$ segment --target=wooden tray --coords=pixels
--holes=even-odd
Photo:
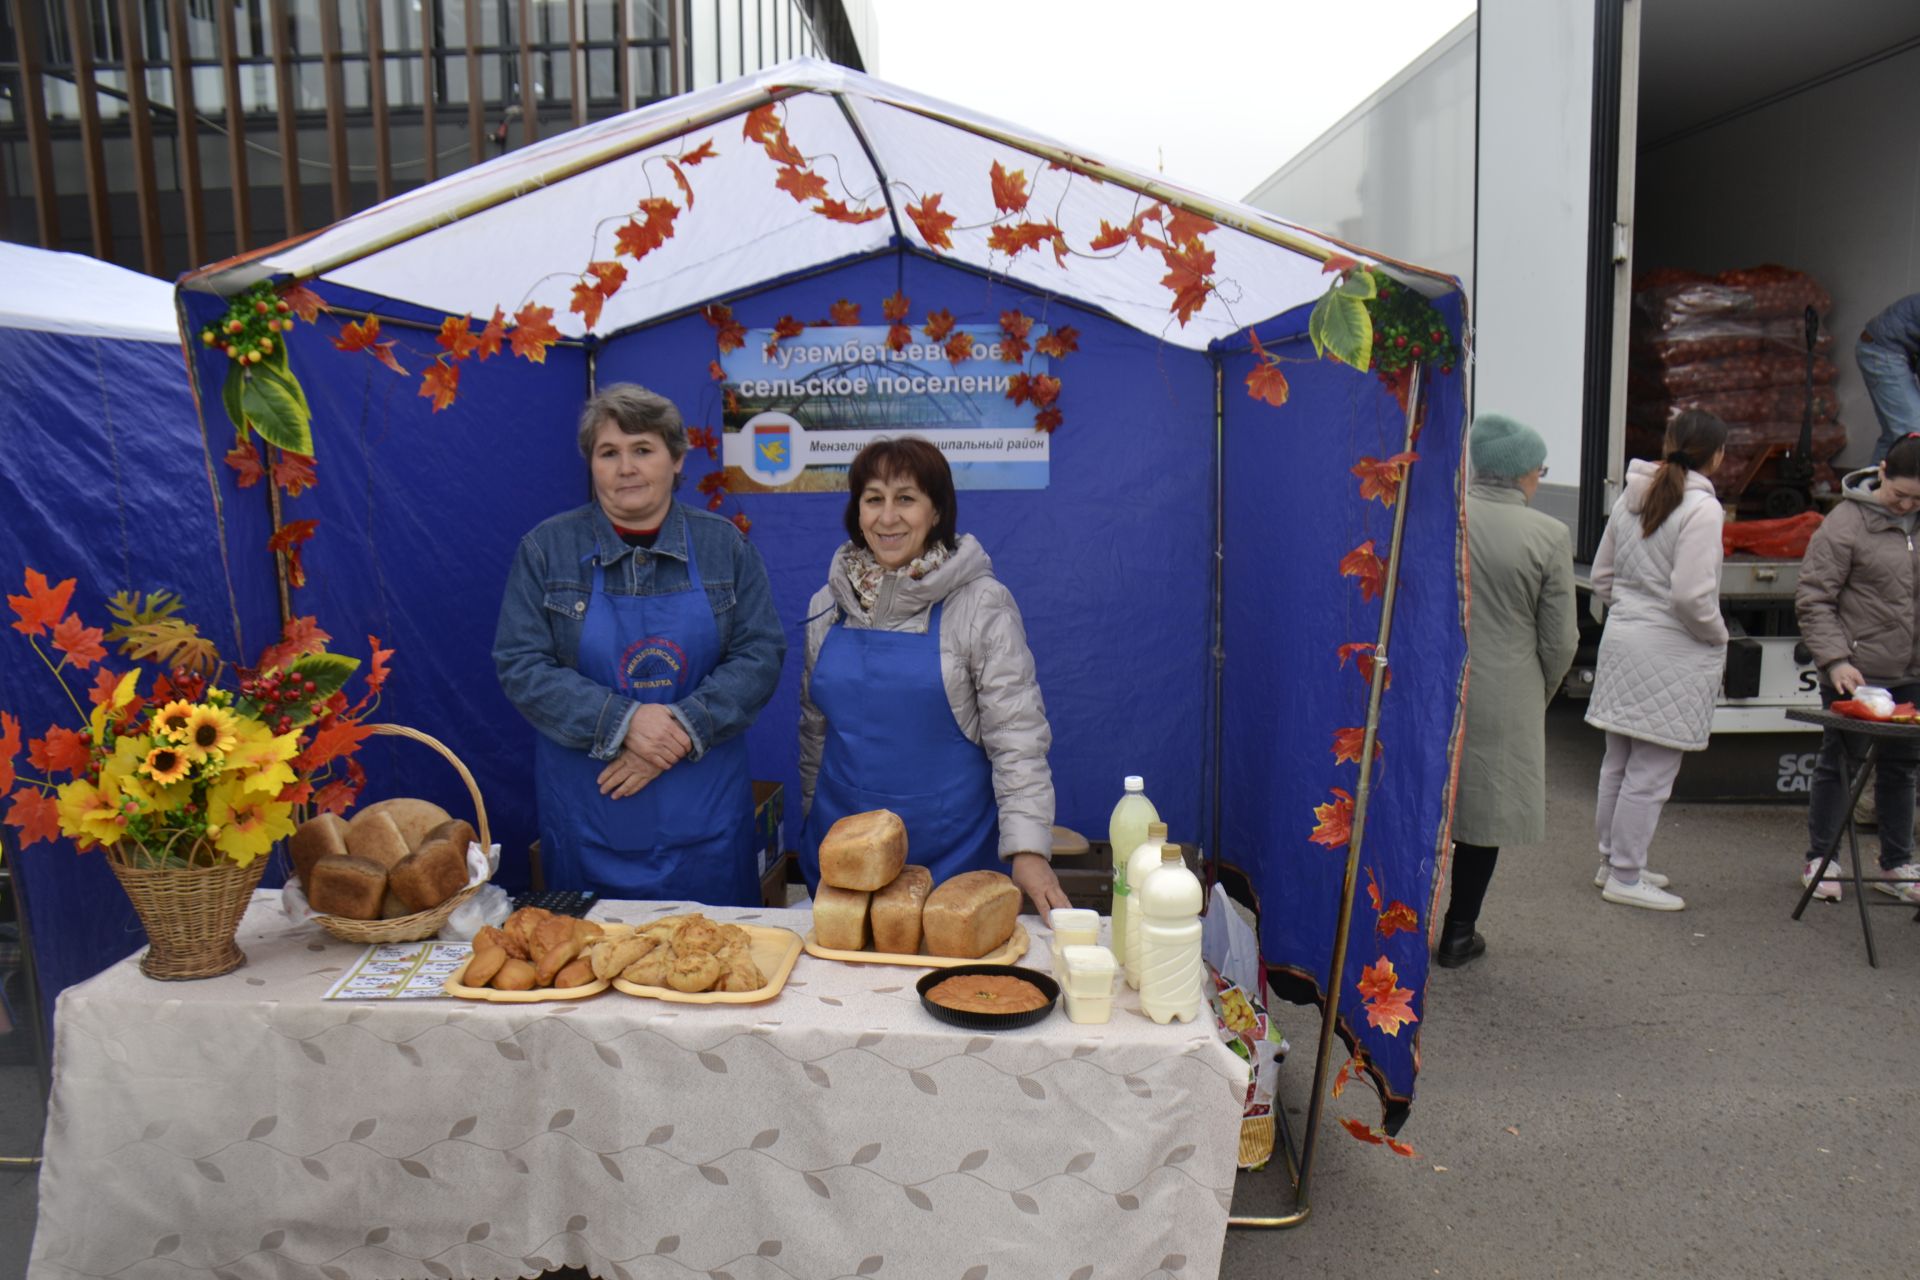
[[[618,977],[611,980],[613,988],[629,995],[677,1003],[700,1004],[751,1004],[772,1000],[782,990],[802,950],[801,938],[791,930],[769,926],[740,924],[749,936],[751,956],[767,980],[766,985],[754,991],[685,993],[666,987],[640,985]]]
[[[1016,922],[1013,934],[1000,948],[976,959],[940,957],[923,954],[914,955],[868,951],[851,951],[827,948],[817,942],[813,930],[808,932],[804,944],[807,953],[818,958],[857,963],[883,964],[925,968],[949,968],[964,965],[996,964],[1010,965],[1026,954],[1031,942],[1023,923]]]
[[[525,991],[506,991],[485,987],[466,986],[461,982],[472,956],[442,984],[447,994],[464,999],[503,1003],[530,1003],[561,1000],[576,1000],[591,997],[607,990],[610,984],[607,980],[599,980],[583,986],[564,988],[541,988]]]

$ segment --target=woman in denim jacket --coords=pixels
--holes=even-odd
[[[673,500],[688,445],[680,414],[670,401],[635,384],[616,384],[589,400],[580,417],[577,443],[589,461],[594,502],[544,521],[522,539],[506,588],[492,654],[504,692],[535,728],[540,833],[546,879],[557,888],[585,888],[623,899],[687,900],[714,905],[755,905],[759,900],[745,731],[775,690],[786,647],[762,559],[731,522]]]

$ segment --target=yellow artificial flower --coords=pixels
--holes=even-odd
[[[190,752],[178,744],[158,743],[145,736],[128,736],[116,741],[114,754],[102,764],[101,782],[115,791],[121,801],[120,812],[130,815],[157,811],[165,813],[175,811],[191,796],[192,784],[183,778],[170,783],[147,776],[147,760],[159,750],[171,751],[183,759],[185,768],[191,768]]]
[[[90,723],[95,743],[104,741],[108,719],[130,703],[136,695],[136,690],[140,669],[136,667],[125,674],[119,681],[109,702],[98,704],[90,715]]]
[[[274,842],[292,834],[296,827],[291,818],[292,806],[266,798],[247,794],[246,784],[237,779],[223,779],[208,792],[208,835],[217,849],[235,864],[244,867],[270,850]]]
[[[164,787],[183,780],[193,765],[185,751],[178,744],[166,743],[156,747],[146,755],[141,769],[157,784]]]
[[[201,705],[193,708],[187,723],[185,745],[196,760],[203,759],[214,753],[226,753],[235,746],[238,724],[233,713],[223,708]]]
[[[123,836],[127,819],[124,809],[125,799],[117,788],[104,778],[99,787],[81,778],[57,788],[57,811],[63,833],[78,840],[84,848],[97,844],[112,845],[119,843]]]
[[[227,772],[245,774],[244,791],[272,796],[298,781],[297,775],[288,763],[300,752],[298,733],[275,735],[262,723],[249,719],[240,721],[234,745],[227,750],[225,760]]]
[[[194,704],[184,700],[174,700],[155,712],[152,719],[151,727],[156,736],[162,736],[176,742],[186,739]]]

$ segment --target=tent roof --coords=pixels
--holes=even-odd
[[[626,285],[608,299],[591,332],[600,338],[796,273],[906,246],[1094,307],[1136,328],[1194,349],[1317,298],[1328,285],[1321,266],[1331,254],[1382,260],[1238,203],[1218,200],[1005,123],[825,62],[803,58],[727,83],[593,123],[509,153],[393,199],[305,237],[203,269],[182,285],[229,295],[264,277],[316,278],[432,311],[485,317],[531,303],[552,307],[554,325],[570,339],[589,332],[570,304],[587,262],[615,259],[615,236],[644,196],[665,196],[681,206],[668,239],[629,267]],[[1175,320],[1163,256],[1127,245],[1101,252],[1088,246],[1104,222],[1123,228],[1156,202],[1201,215],[1222,228],[1207,236],[1216,288],[1184,326]],[[775,185],[781,166],[732,122],[775,100],[792,143],[828,186],[824,197],[873,214],[868,222],[835,221]],[[1011,256],[988,243],[994,226],[1029,221],[1057,224],[1074,253],[1060,262],[1049,241]],[[907,207],[934,193],[955,222],[949,248],[931,248]],[[1026,210],[1010,215],[998,208],[990,173],[994,165],[1024,172],[1030,195]],[[1458,286],[1449,277],[1390,263],[1409,284],[1434,295]],[[681,169],[692,191],[686,195],[668,163],[712,139],[717,157]]]
[[[166,282],[89,257],[0,242],[0,327],[176,344],[180,341],[172,286]]]

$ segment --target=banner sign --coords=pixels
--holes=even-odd
[[[885,326],[815,328],[774,343],[771,329],[748,330],[745,345],[720,357],[724,391],[729,392],[721,458],[734,493],[845,491],[847,467],[869,440],[913,435],[934,443],[947,458],[959,489],[1042,489],[1048,486],[1051,436],[1033,428],[1033,410],[1006,398],[1010,379],[1017,374],[1046,374],[1049,358],[1035,353],[1013,363],[1001,361],[998,328],[959,326],[954,331],[974,337],[972,358],[953,364],[945,344],[916,338],[899,351],[889,350]],[[1029,340],[1044,337],[1047,327],[1035,324]]]

